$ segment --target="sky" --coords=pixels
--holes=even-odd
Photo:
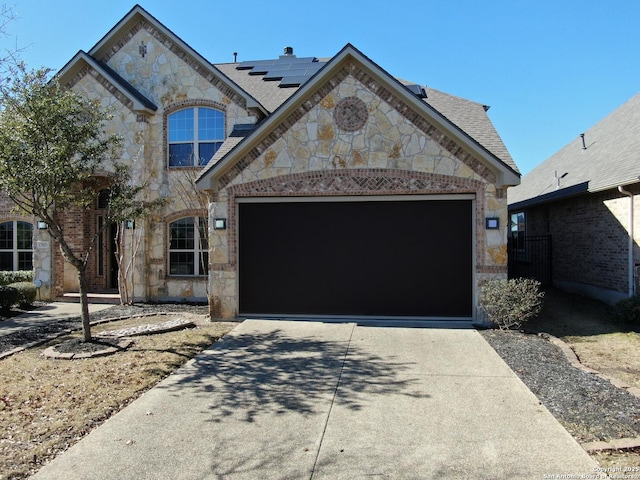
[[[627,101],[640,91],[640,0],[331,0],[313,1],[249,0],[227,2],[204,0],[177,2],[170,0],[139,0],[142,7],[213,64],[233,61],[233,53],[238,52],[238,61],[277,58],[290,45],[297,56],[332,57],[349,42],[392,75],[490,106],[488,114],[523,175]],[[58,0],[8,0],[15,17],[5,25],[0,50],[20,49],[20,57],[30,68],[47,67],[60,70],[79,50],[89,51],[136,4],[132,1]]]

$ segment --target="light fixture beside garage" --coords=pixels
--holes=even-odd
[[[495,217],[488,217],[490,218],[486,218],[486,229],[499,229],[499,218]]]
[[[226,230],[226,218],[217,218],[215,219],[214,220],[214,230]]]

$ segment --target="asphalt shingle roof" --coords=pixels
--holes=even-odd
[[[516,165],[486,112],[488,108],[484,105],[431,88],[425,87],[427,98],[423,100],[430,105],[449,120],[470,136],[477,142],[510,167],[515,171],[519,171]]]
[[[248,70],[237,70],[238,63],[227,63],[225,64],[216,64],[215,67],[251,95],[263,106],[270,112],[272,112],[289,98],[298,89],[295,87],[279,88],[279,82],[264,81],[262,75],[249,75]]]
[[[522,177],[521,185],[508,189],[508,203],[512,205],[522,202],[542,201],[548,198],[572,194],[582,191],[595,192],[639,182],[640,178],[640,92],[584,133],[585,149],[580,135],[531,171]]]

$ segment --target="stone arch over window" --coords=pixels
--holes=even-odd
[[[25,270],[33,270],[33,224],[27,221],[21,220],[11,220],[0,223],[0,270],[6,271]]]
[[[167,219],[168,271],[168,276],[190,276],[195,277],[208,275],[208,235],[206,218],[202,212],[188,211],[173,215]]]
[[[167,163],[169,168],[196,167],[206,165],[220,147],[226,137],[226,111],[225,106],[216,102],[204,101],[192,101],[175,104],[166,110],[164,118],[164,126]]]

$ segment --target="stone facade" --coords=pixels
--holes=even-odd
[[[113,119],[106,127],[107,134],[119,134],[123,140],[120,160],[132,165],[132,175],[136,182],[148,182],[147,199],[164,198],[169,200],[165,206],[152,214],[148,219],[136,222],[136,231],[127,232],[129,245],[135,240],[141,243],[128,279],[130,289],[138,300],[207,300],[206,277],[175,277],[168,274],[168,226],[171,221],[188,216],[206,216],[206,205],[199,202],[197,195],[190,195],[182,185],[189,186],[201,168],[168,168],[167,135],[167,118],[170,113],[185,107],[207,106],[225,113],[227,135],[236,123],[255,122],[254,115],[247,109],[245,100],[209,72],[195,55],[181,48],[151,22],[141,20],[125,32],[121,32],[121,40],[97,61],[102,62],[157,106],[157,111],[136,111],[130,98],[99,71],[89,63],[62,78],[65,84],[95,100],[112,112]],[[64,263],[58,250],[53,248],[53,260],[38,251],[35,267],[52,285],[50,296],[54,298],[78,288],[73,267]],[[95,248],[89,266],[89,282],[91,290],[105,290],[113,286],[108,276],[110,257],[110,240],[106,231],[101,244]],[[95,236],[100,212],[97,208],[93,211],[70,214],[81,227],[71,233],[70,243],[78,247],[86,247],[86,242]],[[98,256],[99,248],[106,253]],[[106,171],[113,167],[104,165]],[[81,213],[82,218],[74,218]]]
[[[211,230],[212,263],[211,270],[211,288],[222,318],[237,316],[236,221],[237,200],[242,197],[334,196],[368,195],[379,196],[454,194],[472,194],[475,199],[475,275],[476,289],[487,277],[506,276],[507,208],[505,190],[495,186],[495,175],[481,163],[423,117],[408,108],[402,100],[362,72],[353,64],[321,86],[311,98],[276,127],[249,153],[218,179],[220,188],[213,199],[209,216],[228,218],[228,230]],[[367,108],[359,128],[344,127],[336,116],[336,105],[353,98],[360,99]],[[498,217],[501,227],[497,230],[485,230],[485,217]]]
[[[128,247],[124,263],[132,263],[126,279],[135,300],[210,300],[213,316],[229,319],[238,315],[237,230],[238,202],[257,197],[365,197],[460,198],[473,203],[473,301],[476,306],[479,287],[486,278],[506,276],[507,186],[519,180],[517,170],[493,128],[487,137],[482,129],[490,124],[480,105],[468,101],[459,108],[480,108],[481,118],[470,115],[472,129],[482,125],[475,134],[494,139],[484,145],[411,93],[366,58],[355,53],[305,83],[290,96],[277,91],[285,104],[269,113],[264,107],[266,86],[226,65],[223,75],[137,5],[103,40],[85,54],[81,52],[60,73],[62,83],[110,109],[113,117],[106,127],[107,133],[121,135],[123,142],[119,160],[131,165],[135,183],[146,183],[146,199],[167,198],[167,204],[144,219],[136,219],[135,228],[125,232]],[[224,113],[226,142],[208,167],[168,167],[168,118],[172,113],[188,107],[207,107]],[[209,277],[169,275],[169,224],[187,217],[209,218]],[[53,298],[75,288],[73,276],[54,246],[41,231],[34,266]],[[88,273],[91,290],[113,289],[112,231],[106,230],[93,250]],[[77,225],[70,243],[83,249],[105,221],[100,204],[86,211],[66,211],[69,221]],[[246,143],[229,136],[238,124],[258,125]],[[200,185],[210,169],[221,167],[213,184]],[[214,230],[212,219],[227,218],[227,229]],[[500,228],[487,230],[485,218],[498,218]],[[490,151],[496,143],[501,145],[497,154]],[[191,187],[198,174],[198,191]],[[114,167],[107,161],[103,170],[108,171]]]

